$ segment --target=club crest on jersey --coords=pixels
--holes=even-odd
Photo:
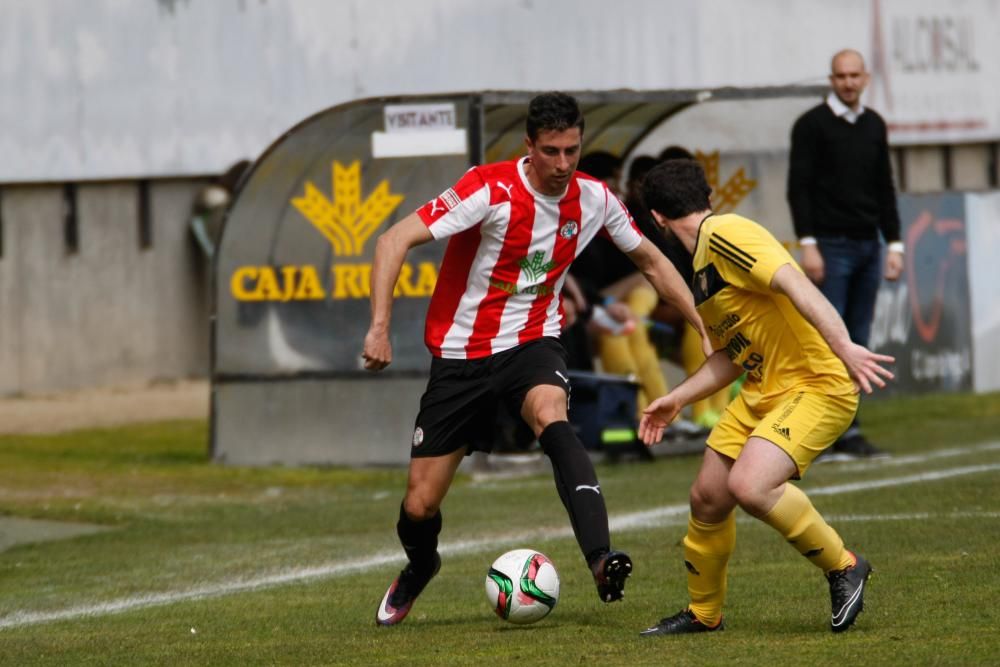
[[[559,230],[559,236],[564,239],[569,239],[575,236],[579,230],[579,226],[577,222],[569,219]]]
[[[423,443],[424,437],[424,433],[421,427],[417,427],[413,433],[412,442],[412,447],[419,447]]]

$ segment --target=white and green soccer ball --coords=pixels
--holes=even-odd
[[[553,564],[543,553],[530,549],[516,549],[503,554],[494,561],[485,579],[485,588],[488,602],[499,617],[515,624],[528,624],[536,622],[550,613],[558,600],[560,588],[559,576]]]

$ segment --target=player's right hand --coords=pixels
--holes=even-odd
[[[366,334],[362,356],[364,360],[364,369],[372,371],[379,371],[385,368],[391,363],[392,357],[392,349],[387,332],[379,332],[372,330]]]
[[[668,425],[672,423],[683,407],[681,403],[675,400],[670,393],[655,400],[643,411],[643,415],[639,428],[639,438],[648,446],[656,445],[662,438],[664,431]]]

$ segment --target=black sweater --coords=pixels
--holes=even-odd
[[[807,236],[825,237],[838,236],[860,239],[875,239],[880,231],[887,242],[899,241],[900,225],[891,173],[886,126],[882,118],[872,110],[866,108],[853,125],[837,115],[824,103],[809,110],[798,119],[793,127],[787,193],[796,234],[800,238]]]

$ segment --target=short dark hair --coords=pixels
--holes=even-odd
[[[606,151],[596,151],[587,154],[582,157],[578,164],[577,169],[591,176],[600,180],[604,180],[615,177],[615,172],[621,170],[622,166],[622,159]]]
[[[628,174],[628,180],[631,181],[641,182],[646,175],[658,162],[656,158],[648,155],[641,155],[634,158],[631,163]]]
[[[670,145],[663,149],[660,153],[658,157],[659,162],[664,162],[676,159],[694,159],[694,155],[687,149],[678,145]]]
[[[541,131],[564,131],[574,127],[578,127],[582,136],[584,129],[584,118],[575,98],[569,95],[559,92],[551,92],[538,95],[530,101],[526,121],[526,134],[533,142]]]
[[[644,202],[650,210],[655,211],[669,219],[677,220],[695,212],[711,209],[710,196],[712,191],[702,167],[697,161],[689,159],[673,159],[659,164],[647,174],[643,184],[642,194]]]

